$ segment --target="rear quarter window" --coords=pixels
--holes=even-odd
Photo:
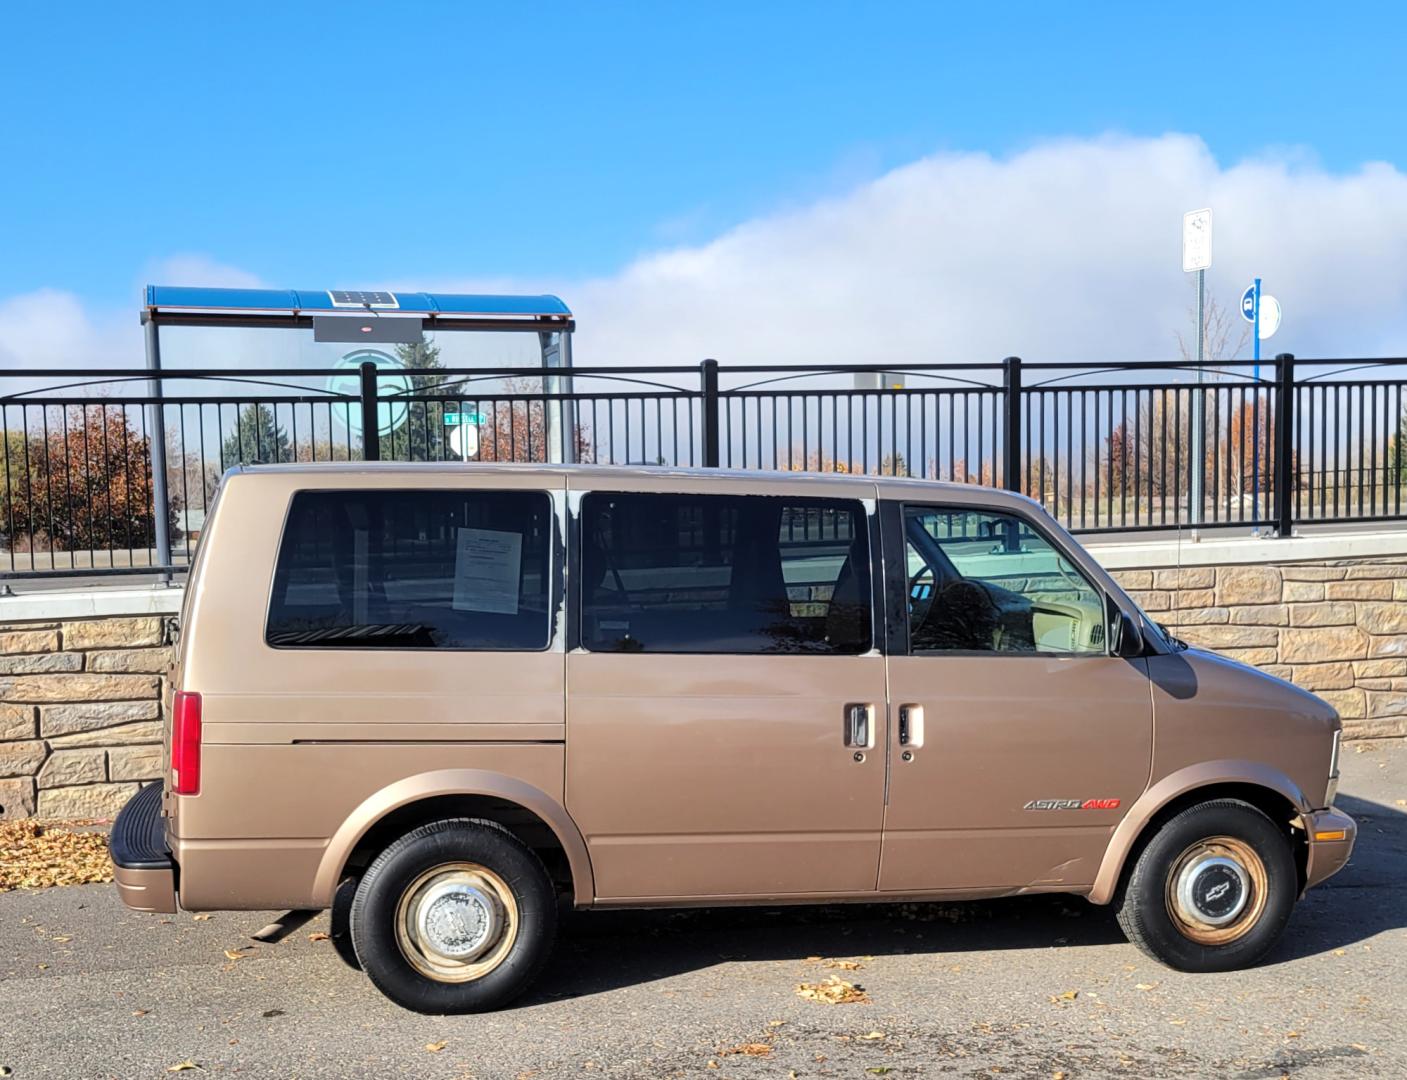
[[[859,654],[871,649],[872,607],[867,516],[860,502],[817,498],[600,492],[587,495],[582,504],[582,645],[595,652],[755,654]]]
[[[280,545],[265,633],[266,643],[277,648],[517,650],[543,650],[550,644],[553,542],[552,505],[547,493],[510,491],[437,491],[310,491],[294,494]]]

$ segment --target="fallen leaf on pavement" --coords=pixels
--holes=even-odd
[[[432,1053],[438,1053],[444,1049],[447,1045],[447,1041],[442,1041],[438,1042],[425,1044],[425,1050]]]
[[[1057,995],[1052,995],[1050,999],[1052,1003],[1059,1003],[1063,1001],[1073,1001],[1077,999],[1079,995],[1079,990],[1069,990]]]
[[[212,916],[208,913],[198,913],[193,915],[193,921],[209,921]]]
[[[855,1003],[868,1003],[870,998],[861,985],[853,984],[834,976],[820,983],[799,983],[796,988],[796,993],[803,998],[821,1003],[833,1005]]]
[[[1154,989],[1159,984],[1153,983],[1140,983],[1136,985],[1136,989],[1142,991]]]
[[[245,947],[234,949],[224,949],[224,956],[231,961],[235,961],[247,958],[247,954],[244,950]]]
[[[145,1009],[138,1009],[133,1011],[131,1015],[135,1017],[141,1017],[145,1016],[149,1014],[149,1010]]]
[[[718,1056],[742,1055],[754,1057],[768,1057],[772,1052],[774,1047],[764,1042],[749,1042],[720,1051]]]
[[[330,940],[330,934],[324,932],[319,931],[308,934],[308,941],[316,942]]]
[[[42,824],[27,820],[0,822],[0,892],[18,888],[35,888],[112,881],[112,869],[105,835],[100,832],[80,832],[68,827],[78,823]]]
[[[864,1035],[856,1036],[857,1040],[862,1041],[871,1041],[880,1040],[886,1037],[884,1032],[872,1031]]]
[[[852,960],[826,960],[823,965],[825,968],[837,970],[853,971],[861,968],[861,962]]]
[[[190,1059],[188,1059],[171,1066],[166,1070],[172,1073],[198,1069],[202,1067]]]

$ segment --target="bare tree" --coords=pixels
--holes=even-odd
[[[1236,359],[1241,356],[1250,341],[1252,327],[1239,314],[1222,306],[1215,297],[1208,297],[1205,306],[1205,316],[1204,359],[1211,364]],[[1183,362],[1193,364],[1196,360],[1195,332],[1190,344],[1182,331],[1176,331],[1175,336]],[[1196,311],[1195,301],[1188,309],[1189,321],[1195,324]]]

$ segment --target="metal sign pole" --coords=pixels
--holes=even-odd
[[[1189,451],[1189,520],[1192,538],[1198,539],[1197,526],[1202,522],[1205,461],[1205,399],[1203,386],[1205,374],[1206,315],[1205,308],[1205,273],[1211,264],[1212,211],[1209,207],[1183,214],[1182,257],[1183,272],[1196,272],[1196,376],[1194,396],[1192,403]]]
[[[1260,408],[1260,329],[1261,279],[1256,277],[1253,284],[1253,313],[1252,325],[1253,347],[1253,378],[1256,407],[1253,411],[1253,511],[1259,522],[1260,498],[1259,471],[1260,459],[1260,432],[1259,428]]]
[[[1196,388],[1193,402],[1190,438],[1190,454],[1196,455],[1191,465],[1189,514],[1193,540],[1198,538],[1196,527],[1201,523],[1203,514],[1203,486],[1205,463],[1204,413],[1205,399],[1203,387],[1205,355],[1205,269],[1198,269],[1196,280]]]

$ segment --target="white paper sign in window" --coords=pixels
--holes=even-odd
[[[519,608],[519,589],[522,553],[522,534],[515,532],[460,527],[457,531],[456,562],[452,608],[460,610],[517,615]]]

